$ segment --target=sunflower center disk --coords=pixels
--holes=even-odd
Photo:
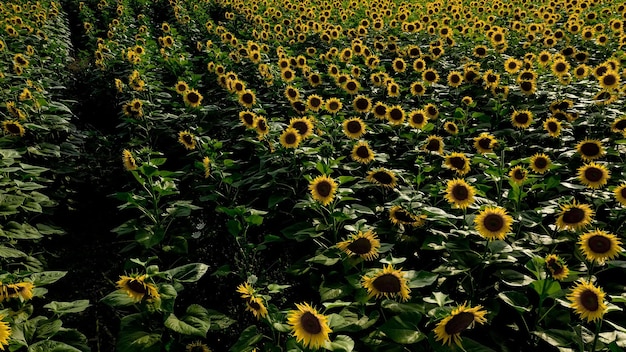
[[[299,134],[302,135],[306,134],[308,130],[308,127],[305,122],[299,121],[295,123],[294,122],[293,126],[297,131],[298,129]]]
[[[554,122],[549,122],[548,124],[548,128],[550,132],[556,132],[558,128],[557,124]]]
[[[248,303],[251,308],[255,310],[259,310],[261,307],[256,301],[251,299]]]
[[[465,161],[463,158],[459,157],[453,157],[451,158],[450,159],[450,163],[454,168],[462,170],[465,166]]]
[[[359,122],[357,121],[351,121],[347,124],[347,128],[350,133],[357,133],[361,131],[361,126]]]
[[[242,101],[247,104],[251,104],[252,102],[252,95],[250,94],[244,94],[242,97]]]
[[[542,169],[546,167],[547,165],[547,160],[544,158],[539,158],[535,160],[535,166],[540,169]]]
[[[370,155],[368,148],[364,146],[361,146],[357,148],[356,153],[360,158],[368,158]]]
[[[302,327],[308,334],[315,335],[321,333],[322,327],[318,319],[315,315],[310,312],[306,312],[301,315],[300,322]]]
[[[514,119],[520,124],[526,124],[528,121],[528,115],[526,114],[520,114]]]
[[[461,332],[471,325],[474,321],[474,314],[467,312],[461,312],[455,315],[446,323],[445,327],[445,331],[448,335],[452,335],[457,334]]]
[[[318,194],[323,197],[328,197],[330,194],[332,188],[329,182],[324,181],[322,182],[321,182],[316,185],[316,189]]]
[[[432,140],[427,144],[426,149],[430,151],[438,151],[440,146],[439,141],[435,140]]]
[[[413,217],[408,213],[405,211],[400,210],[395,212],[394,215],[396,219],[402,222],[409,223],[414,221]]]
[[[199,99],[198,95],[194,93],[191,93],[187,95],[187,98],[190,102],[195,104],[196,103],[200,100]]]
[[[395,109],[390,112],[390,118],[395,121],[401,120],[403,116],[402,117],[402,112],[399,110]]]
[[[399,278],[391,274],[385,274],[376,278],[372,283],[375,288],[379,291],[383,293],[396,293],[400,292],[401,288],[401,283]]]
[[[572,208],[568,210],[563,214],[563,220],[565,223],[572,224],[576,224],[584,220],[585,214],[583,210],[578,208]]]
[[[486,229],[492,232],[496,232],[501,230],[502,229],[504,225],[504,221],[500,215],[496,214],[488,214],[484,219],[483,223]]]
[[[586,310],[591,311],[595,311],[599,309],[599,307],[598,296],[593,292],[589,290],[584,290],[580,295],[580,303]]]
[[[586,169],[584,174],[586,179],[592,182],[597,182],[603,179],[603,173],[600,169],[593,167],[591,167]]]
[[[481,138],[478,143],[481,148],[486,149],[490,149],[491,140],[488,138]]]
[[[8,131],[12,134],[19,134],[20,132],[20,131],[19,127],[15,124],[7,124],[6,127]]]
[[[390,184],[393,182],[392,178],[388,173],[384,172],[376,172],[373,176],[373,178],[382,184]]]
[[[612,243],[610,239],[606,237],[598,235],[597,235],[590,237],[587,243],[590,249],[595,253],[604,253],[608,252],[611,248]]]
[[[372,248],[371,243],[367,238],[358,238],[350,243],[346,248],[353,252],[360,255],[365,254],[370,252],[371,248]]]
[[[364,110],[368,108],[368,104],[367,100],[363,99],[358,99],[355,105],[356,105],[357,109],[362,110]]]
[[[617,129],[622,130],[626,129],[626,120],[620,120],[615,126]]]
[[[520,180],[524,178],[525,176],[524,172],[523,171],[518,169],[519,170],[516,170],[514,174],[514,178]]]
[[[145,284],[135,279],[131,280],[127,283],[128,288],[129,288],[133,291],[141,294],[145,294],[146,293]]]
[[[296,135],[291,133],[291,134],[286,135],[285,140],[286,143],[289,144],[295,144],[297,140],[297,139]]]
[[[601,152],[599,146],[594,143],[586,143],[581,146],[581,153],[586,156],[592,157],[597,155]]]
[[[458,200],[460,201],[465,200],[467,199],[469,194],[468,190],[465,186],[461,185],[457,185],[457,186],[453,188],[452,193],[453,197]]]

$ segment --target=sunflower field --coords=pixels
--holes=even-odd
[[[260,0],[10,0],[0,3],[0,216],[0,350],[37,352],[134,351],[236,352],[265,351],[626,351],[626,225],[626,4],[620,1],[540,0]]]

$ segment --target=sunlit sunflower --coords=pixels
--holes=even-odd
[[[307,117],[302,117],[298,118],[292,118],[290,121],[289,127],[295,128],[300,135],[302,139],[305,139],[312,135],[314,127],[311,119]]]
[[[447,77],[448,86],[455,88],[460,86],[463,82],[463,75],[458,71],[450,71]]]
[[[193,108],[194,108],[198,107],[201,103],[203,97],[197,90],[193,89],[188,89],[184,94],[184,102],[189,106]]]
[[[626,182],[625,182],[620,185],[614,189],[613,193],[616,200],[621,204],[625,206],[626,206]]]
[[[408,287],[408,283],[401,269],[394,269],[390,263],[371,277],[363,275],[362,280],[362,286],[367,289],[369,299],[373,297],[380,298],[398,298],[402,301],[407,301],[410,297],[410,288]]]
[[[375,117],[382,120],[386,118],[387,114],[388,107],[385,103],[378,101],[374,106],[372,110]]]
[[[371,149],[366,141],[359,141],[353,148],[351,155],[352,159],[357,162],[364,164],[367,164],[373,160],[374,160],[375,154]]]
[[[311,111],[316,112],[324,105],[324,100],[319,95],[313,94],[307,97],[307,109]]]
[[[296,304],[297,310],[291,310],[287,316],[287,321],[290,326],[291,324],[292,333],[295,337],[297,341],[307,348],[318,349],[324,345],[325,343],[330,341],[329,335],[332,331],[328,325],[328,318],[321,314],[319,314],[317,310],[307,303]]]
[[[533,121],[533,113],[527,110],[517,110],[516,112],[515,110],[511,116],[511,119],[513,126],[524,129],[529,127],[530,125]]]
[[[579,203],[575,199],[572,203],[561,205],[561,212],[560,212],[556,222],[557,229],[575,231],[582,229],[591,223],[594,213],[589,204]]]
[[[607,306],[604,301],[605,294],[601,288],[595,286],[590,282],[583,279],[575,286],[571,293],[567,295],[567,297],[571,303],[570,306],[579,315],[581,319],[585,319],[589,322],[600,320],[607,309]]]
[[[569,270],[563,259],[558,256],[559,255],[551,254],[546,256],[545,260],[546,266],[555,280],[562,280],[568,277],[569,273]]]
[[[202,161],[202,165],[204,170],[204,178],[208,178],[210,176],[211,170],[211,161],[209,157],[204,157]]]
[[[342,88],[345,92],[351,95],[356,95],[361,87],[360,83],[357,80],[353,79],[348,79],[343,83]]]
[[[482,210],[481,210],[474,220],[475,228],[481,236],[489,240],[503,240],[508,232],[510,232],[513,219],[509,214],[508,216],[506,209],[496,206],[489,206]]]
[[[515,183],[519,185],[522,185],[527,178],[528,172],[526,169],[520,166],[516,166],[509,172],[509,176],[511,180]]]
[[[592,162],[578,168],[578,178],[582,184],[592,189],[600,188],[607,184],[608,180],[610,177],[610,173],[608,169],[603,165]]]
[[[148,277],[145,275],[120,276],[120,280],[117,281],[117,288],[126,293],[135,302],[139,302],[145,299],[148,300],[158,300],[160,297],[157,287],[153,283],[147,282]]]
[[[470,161],[464,153],[453,152],[445,156],[444,167],[455,171],[458,175],[462,176],[466,174],[470,171]]]
[[[183,81],[180,81],[176,83],[175,89],[177,93],[182,95],[183,94],[189,89],[189,87],[187,83]]]
[[[327,99],[325,103],[325,110],[332,114],[334,114],[338,112],[342,109],[343,105],[342,103],[339,99],[335,97],[330,97],[332,98]]]
[[[14,136],[24,136],[25,132],[25,128],[17,121],[13,120],[9,120],[5,121],[2,121],[2,127],[5,133]]]
[[[550,117],[544,122],[543,126],[546,131],[551,137],[555,138],[559,137],[561,132],[562,126],[561,122],[556,118],[554,117]]]
[[[411,213],[404,209],[400,206],[393,206],[389,212],[389,217],[392,223],[398,225],[400,224],[405,225],[409,225],[415,227],[420,227],[424,225],[427,218],[427,215],[416,215]]]
[[[496,138],[488,132],[482,132],[480,135],[474,138],[474,147],[476,148],[477,152],[481,154],[492,153],[495,146],[496,146],[497,142]]]
[[[132,154],[129,150],[125,149],[124,151],[123,149],[122,156],[123,164],[126,170],[131,171],[137,169],[137,165],[135,159]]]
[[[433,103],[429,103],[425,105],[424,104],[423,110],[426,114],[429,120],[436,120],[439,116],[439,110]]]
[[[11,337],[12,331],[10,327],[10,323],[3,321],[4,317],[3,315],[0,315],[0,349],[4,350],[4,346],[9,346],[9,338]]]
[[[379,168],[369,172],[366,178],[369,182],[383,186],[385,188],[390,188],[390,189],[395,187],[397,183],[397,178],[394,172],[390,170],[383,168]]]
[[[587,138],[576,145],[577,152],[581,154],[581,158],[586,161],[592,161],[600,158],[605,155],[605,151],[602,142],[598,140],[592,139]]]
[[[390,124],[395,125],[399,125],[403,123],[405,119],[405,113],[401,106],[399,105],[390,106],[387,110],[386,118],[389,122]]]
[[[544,173],[550,168],[551,164],[551,160],[546,154],[542,153],[537,153],[531,157],[529,161],[530,163],[530,168],[535,172],[539,174],[543,174]]]
[[[428,68],[422,72],[422,80],[431,84],[437,83],[439,79],[439,75],[436,70],[432,68]]]
[[[364,135],[366,128],[366,124],[358,117],[354,117],[349,119],[344,120],[342,124],[344,133],[346,136],[352,139],[357,139]]]
[[[626,134],[626,115],[624,115],[614,120],[611,124],[611,130],[612,132]]]
[[[567,74],[570,68],[570,64],[564,59],[555,59],[551,67],[553,73],[557,76],[563,76]]]
[[[347,240],[337,243],[337,247],[348,255],[351,256],[358,256],[367,261],[375,260],[379,256],[378,251],[381,245],[376,233],[370,231],[364,232],[360,231],[356,234],[350,235]]]
[[[362,113],[366,113],[370,111],[372,107],[372,104],[371,99],[363,95],[358,95],[353,101],[353,108],[358,112]]]
[[[521,60],[516,59],[512,57],[511,57],[504,61],[504,67],[505,71],[511,74],[517,73],[522,67],[523,63]]]
[[[488,311],[482,309],[483,307],[479,305],[475,307],[471,308],[466,307],[466,302],[455,309],[447,316],[439,322],[433,331],[434,331],[437,341],[442,340],[442,344],[448,344],[450,347],[453,343],[460,347],[462,346],[462,339],[460,335],[466,329],[471,328],[477,323],[483,325],[487,320],[485,317]]]
[[[398,57],[394,59],[392,63],[392,67],[395,72],[400,73],[405,72],[407,66],[405,61],[402,58]]]
[[[239,93],[238,93],[238,100],[241,105],[249,109],[256,103],[256,98],[255,93],[248,89],[247,89]]]
[[[609,70],[599,77],[598,80],[601,87],[606,90],[612,90],[618,88],[620,84],[620,76],[618,72],[617,71]]]
[[[335,197],[335,193],[338,187],[337,183],[331,178],[327,176],[323,175],[317,177],[310,182],[309,189],[312,195],[313,199],[321,203],[325,206],[331,203]]]
[[[456,208],[465,209],[474,203],[474,196],[476,192],[473,186],[469,185],[465,180],[461,179],[454,179],[447,182],[445,199],[450,203]]]
[[[386,85],[387,95],[390,97],[399,97],[400,95],[400,85],[395,82],[391,81]]]
[[[297,129],[296,129],[292,127],[287,127],[282,133],[280,137],[280,143],[286,148],[297,148],[299,144],[302,140],[302,138]]]
[[[246,299],[246,310],[251,312],[255,318],[259,319],[267,317],[268,313],[266,306],[265,306],[263,298],[259,296],[254,296]]]
[[[28,282],[18,282],[20,283],[2,284],[0,287],[0,301],[7,299],[15,298],[19,298],[24,301],[32,299],[34,286],[32,283]]]
[[[257,120],[257,116],[254,112],[247,110],[239,112],[239,118],[243,125],[247,128],[252,129],[256,128]]]
[[[448,121],[444,123],[444,129],[448,134],[453,135],[457,135],[459,131],[458,126],[452,121]]]
[[[410,91],[413,96],[423,96],[426,92],[426,87],[422,82],[416,81],[410,85]]]
[[[247,299],[254,296],[255,294],[255,290],[253,286],[249,283],[245,282],[237,286],[236,292],[241,293],[240,297],[243,299]]]
[[[596,262],[602,265],[607,260],[615,259],[623,250],[620,246],[622,243],[620,239],[611,233],[596,229],[596,230],[582,234],[581,234],[577,243],[580,245],[580,249],[588,261]]]
[[[461,101],[465,106],[472,106],[472,105],[474,102],[473,98],[469,96],[464,96]]]
[[[200,341],[196,341],[186,345],[186,352],[212,352],[207,345],[206,345]]]
[[[192,150],[196,148],[196,140],[194,135],[187,130],[179,132],[179,136],[178,141],[188,150]]]
[[[423,110],[419,109],[421,110],[413,110],[409,112],[408,117],[408,122],[411,127],[418,129],[423,129],[426,125],[428,122],[428,118]]]

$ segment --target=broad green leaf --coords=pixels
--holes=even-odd
[[[531,283],[531,287],[543,298],[551,296],[555,296],[562,292],[560,284],[556,281],[551,280],[538,280]]]
[[[325,348],[332,351],[345,352],[349,352],[353,351],[354,347],[354,341],[349,336],[343,335],[338,335],[329,343],[325,345]]]
[[[165,321],[164,326],[176,332],[181,334],[186,335],[196,336],[205,338],[210,326],[210,322],[199,319],[194,321],[200,326],[195,326],[179,319],[178,319],[172,312]]]
[[[50,284],[55,282],[64,277],[68,273],[64,271],[46,271],[44,272],[35,273],[30,276],[32,283],[36,286],[42,286]]]
[[[43,340],[45,341],[40,341],[33,344],[28,347],[28,352],[80,352],[82,351],[65,343],[57,341],[51,340]],[[125,350],[129,352],[131,350]]]
[[[71,313],[75,313],[82,312],[90,306],[89,300],[77,300],[70,302],[61,302],[53,301],[43,306],[47,308],[53,312],[53,313],[61,315]]]
[[[416,324],[419,320],[420,316],[410,315],[402,315],[400,316],[394,316],[379,328],[385,335],[395,342],[402,344],[411,344],[419,342],[427,336],[420,332]]]
[[[196,282],[206,273],[208,269],[208,265],[201,263],[191,263],[165,271],[171,278],[179,282]]]
[[[260,333],[255,325],[252,325],[247,328],[243,330],[239,337],[238,341],[228,350],[234,352],[249,352],[254,349],[254,345],[263,339],[263,334]]]
[[[498,293],[498,297],[507,304],[515,308],[520,313],[531,311],[531,307],[529,307],[529,301],[526,295],[520,292],[516,291],[508,291],[504,292]]]

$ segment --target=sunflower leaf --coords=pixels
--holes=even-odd
[[[46,272],[35,273],[31,275],[31,279],[34,286],[42,286],[50,284],[55,282],[64,277],[68,273],[64,271],[44,271]]]
[[[379,328],[385,335],[395,342],[402,344],[411,344],[419,342],[427,336],[419,331],[415,324],[420,320],[421,316],[419,315],[416,316],[412,314],[405,314],[398,316],[394,316]]]
[[[242,331],[237,342],[228,350],[234,352],[247,352],[252,350],[254,345],[255,344],[263,339],[263,334],[259,333],[258,328],[253,325],[249,326],[249,327]]]
[[[43,306],[48,309],[54,313],[60,315],[71,313],[75,313],[82,312],[90,306],[89,300],[77,300],[70,302],[63,302],[53,301]]]
[[[33,344],[28,347],[28,352],[81,352],[80,350],[65,343],[57,341],[51,340],[43,340],[45,341],[40,341]],[[142,351],[148,351],[143,349],[142,349]]]
[[[191,263],[165,271],[171,278],[177,281],[182,282],[196,282],[207,272],[208,268],[207,264],[199,263]]]

